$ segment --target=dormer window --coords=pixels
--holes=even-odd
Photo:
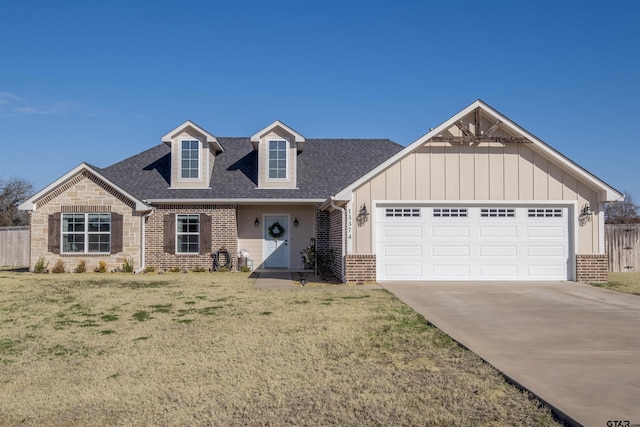
[[[268,165],[269,163],[268,172],[268,179],[287,179],[287,164],[288,142],[285,140],[269,140]]]
[[[181,178],[186,179],[199,179],[199,151],[200,141],[193,139],[181,140]]]

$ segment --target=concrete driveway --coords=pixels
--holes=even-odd
[[[573,282],[511,282],[507,283],[457,282],[386,282],[380,284],[424,316],[427,320],[498,369],[508,377],[545,401],[570,421],[587,426],[607,426],[608,420],[625,420],[640,425],[640,297],[611,291]]]

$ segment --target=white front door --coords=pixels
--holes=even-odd
[[[264,264],[266,268],[289,268],[289,247],[288,243],[289,235],[289,219],[287,215],[267,215],[264,219],[264,242],[263,246],[264,260]]]

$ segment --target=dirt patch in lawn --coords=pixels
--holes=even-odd
[[[545,426],[556,424],[547,409],[529,396],[508,384],[492,367],[448,338],[388,292],[359,286],[313,287],[303,292],[268,292],[254,289],[254,280],[241,273],[166,274],[162,275],[88,274],[39,275],[4,271],[0,280],[0,395],[12,397],[0,400],[1,422],[10,425],[491,425]]]

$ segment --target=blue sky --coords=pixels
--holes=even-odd
[[[70,1],[0,0],[0,176],[26,178],[39,190],[83,161],[103,167],[160,143],[161,136],[189,118],[217,136],[249,136],[278,118],[309,138],[389,138],[405,146],[479,98],[614,187],[640,199],[640,1],[475,0],[461,1],[301,1],[184,1],[150,0]]]

